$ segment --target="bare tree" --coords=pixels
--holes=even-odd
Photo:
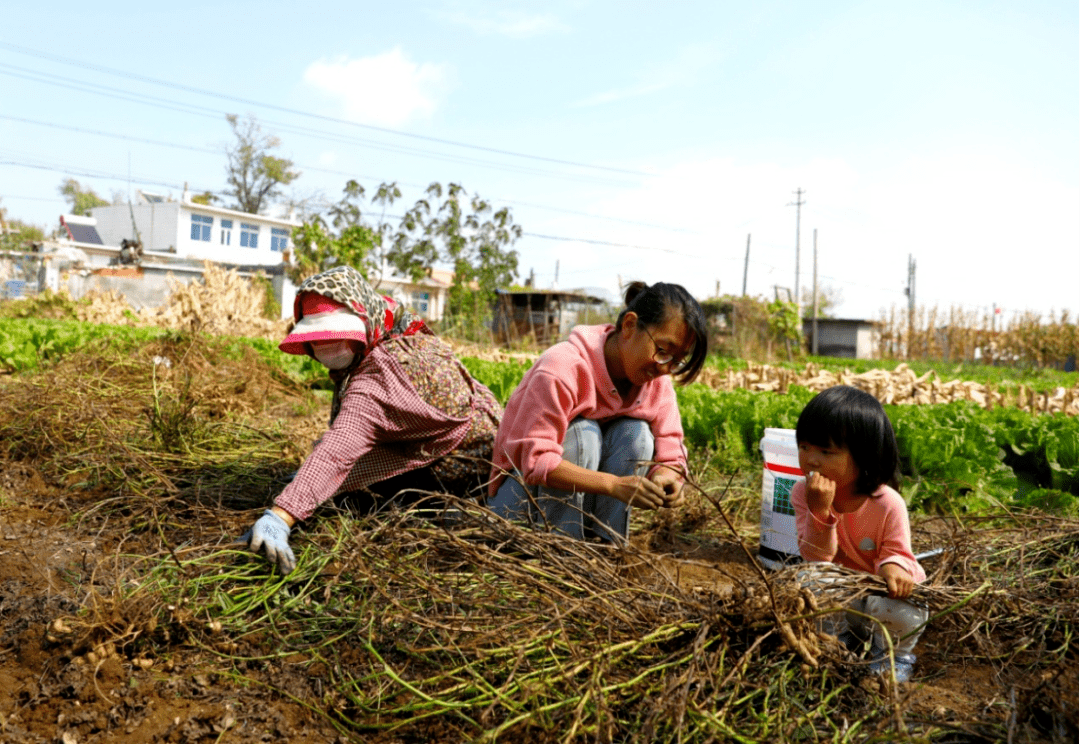
[[[228,189],[226,193],[236,199],[235,209],[257,215],[282,193],[280,187],[288,184],[300,176],[291,160],[274,156],[269,152],[280,146],[280,140],[275,136],[264,133],[253,115],[243,119],[233,113],[226,116],[237,141],[226,148]]]

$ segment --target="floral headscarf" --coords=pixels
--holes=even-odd
[[[348,266],[339,266],[315,275],[304,281],[297,290],[294,306],[294,317],[298,323],[303,316],[301,299],[305,293],[315,293],[331,299],[343,305],[358,316],[366,328],[366,343],[361,357],[387,338],[412,335],[418,332],[430,333],[423,320],[402,307],[393,299],[378,294],[355,268]]]
[[[354,312],[361,320],[366,328],[366,341],[363,349],[347,369],[328,371],[336,384],[331,410],[331,422],[340,410],[340,397],[352,374],[370,351],[386,340],[400,336],[410,336],[418,333],[433,334],[421,318],[403,307],[391,298],[379,295],[356,269],[350,266],[338,266],[308,278],[298,287],[294,308],[294,317],[298,323],[303,316],[301,298],[306,293],[315,293],[331,299],[345,306],[342,310]]]

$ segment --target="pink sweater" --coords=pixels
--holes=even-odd
[[[828,521],[819,520],[807,506],[805,482],[800,481],[792,487],[791,499],[795,512],[800,552],[804,560],[833,562],[859,571],[876,574],[884,563],[896,563],[909,572],[916,584],[926,580],[926,574],[914,556],[911,547],[911,536],[906,503],[898,492],[886,485],[882,486],[854,512],[838,513],[831,508]]]
[[[686,458],[681,421],[670,375],[659,377],[632,391],[628,401],[622,400],[607,370],[603,346],[614,325],[575,326],[568,340],[546,350],[524,377],[509,400],[495,439],[490,495],[495,495],[507,472],[518,469],[527,485],[545,484],[549,473],[564,460],[562,444],[569,424],[579,416],[602,424],[619,417],[629,417],[648,421],[655,440],[654,461],[685,467]]]

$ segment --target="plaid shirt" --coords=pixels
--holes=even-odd
[[[442,341],[432,336],[416,335],[391,339],[375,347],[353,373],[341,395],[340,411],[292,481],[274,502],[298,519],[307,519],[319,505],[339,492],[355,490],[431,463],[470,443],[494,436],[502,410],[490,390],[474,380]]]

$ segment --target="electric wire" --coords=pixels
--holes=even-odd
[[[472,165],[522,175],[528,175],[601,185],[623,185],[625,181],[586,175],[546,170],[519,164],[495,162],[462,155],[443,153],[402,145],[383,143],[276,121],[261,121],[279,131],[307,136],[325,141],[351,145],[390,153],[458,164]],[[184,104],[154,96],[143,94],[134,94],[125,90],[0,63],[0,73],[18,78],[173,111],[215,119],[227,116],[230,112],[189,104]]]
[[[151,145],[217,155],[222,155],[221,151],[217,149],[188,145],[94,129],[4,114],[0,114],[0,119],[33,125]],[[696,231],[648,222],[588,213],[583,211],[492,196],[491,200],[555,212],[586,217],[592,219],[621,223],[687,234],[698,234]],[[298,163],[293,165],[302,171],[309,171],[342,176],[360,181],[391,183],[389,179],[379,179],[373,176],[357,175],[349,172]],[[418,189],[427,188],[423,185],[402,181],[396,181],[396,183]]]
[[[14,52],[84,69],[92,69],[106,74],[235,102],[353,127],[452,146],[489,152],[496,154],[589,169],[640,176],[651,176],[656,175],[648,172],[579,162],[460,142],[448,139],[406,132],[389,128],[357,123],[349,120],[304,111],[292,108],[158,79],[87,62],[31,49],[6,42],[0,42],[0,47]]]

